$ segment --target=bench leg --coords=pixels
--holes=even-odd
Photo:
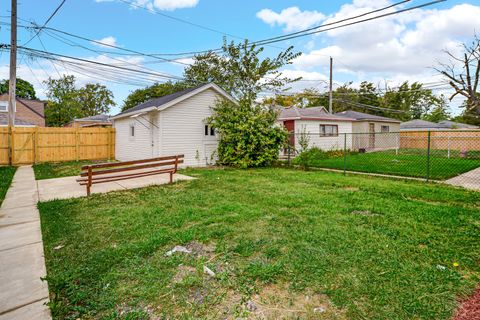
[[[88,184],[86,185],[87,191],[87,196],[90,196],[91,190],[90,191],[91,186]]]
[[[170,183],[173,183],[173,172],[170,172]]]

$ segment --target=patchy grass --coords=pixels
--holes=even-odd
[[[55,178],[71,176],[76,176],[80,174],[82,165],[85,165],[99,163],[110,162],[107,160],[100,160],[98,161],[87,160],[83,161],[75,161],[63,162],[45,163],[37,164],[33,166],[34,171],[36,180],[48,179]]]
[[[58,200],[39,204],[43,233],[52,311],[55,319],[97,318],[102,319],[135,319],[156,318],[209,319],[247,317],[338,319],[450,319],[460,299],[469,295],[480,280],[480,194],[446,186],[368,177],[344,176],[335,173],[298,171],[277,168],[250,170],[187,170],[196,180],[169,185],[97,195],[82,199]],[[164,254],[177,245],[185,245],[192,253]],[[214,277],[204,274],[204,265],[217,273]]]
[[[7,191],[10,185],[16,170],[16,167],[7,166],[5,167],[0,167],[0,206],[3,201],[5,197]]]
[[[426,151],[421,152],[417,150],[416,152],[408,150],[399,150],[398,155],[395,150],[381,151],[365,153],[348,153],[346,159],[346,163],[342,152],[338,152],[330,156],[319,156],[315,157],[315,154],[304,159],[298,157],[294,159],[293,163],[308,166],[343,170],[346,165],[346,170],[373,173],[425,178],[427,173],[427,160]],[[458,156],[458,152],[452,152],[452,156],[449,159],[446,152],[442,150],[432,150],[430,162],[430,179],[444,180],[472,170],[480,166],[480,158],[475,158],[471,152],[469,158],[462,158]]]

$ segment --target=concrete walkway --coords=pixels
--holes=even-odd
[[[480,167],[478,168],[470,171],[445,181],[445,183],[455,186],[459,186],[468,189],[480,191]]]
[[[0,209],[0,320],[13,319],[43,320],[51,318],[49,309],[45,304],[48,300],[48,287],[46,282],[40,279],[46,276],[39,212],[36,206],[38,199],[38,194],[33,169],[26,166],[17,169],[12,183]]]
[[[79,184],[76,180],[79,176],[74,176],[72,177],[56,178],[55,179],[37,180],[39,197],[39,201],[47,201],[57,199],[63,199],[83,197],[86,196],[86,187]],[[97,193],[104,193],[112,191],[133,189],[155,185],[160,185],[169,183],[169,174],[161,174],[159,175],[155,175],[136,178],[132,179],[109,182],[93,185],[91,191],[92,194]],[[195,179],[195,178],[179,174],[174,174],[174,181],[189,180]]]

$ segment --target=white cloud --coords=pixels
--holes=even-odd
[[[285,25],[284,31],[288,32],[293,31],[304,29],[312,26],[319,23],[325,19],[325,15],[320,12],[316,11],[302,11],[297,7],[290,7],[283,10],[279,13],[275,12],[270,9],[264,9],[258,12],[257,12],[256,16],[263,21],[271,26],[275,26],[276,25],[281,26]]]
[[[116,38],[112,36],[109,36],[98,40],[94,40],[97,42],[93,42],[93,44],[101,47],[116,46],[117,46]]]
[[[448,9],[438,10],[420,10],[353,26],[330,31],[326,33],[327,46],[320,49],[313,50],[295,59],[294,66],[299,69],[306,70],[327,66],[327,55],[338,59],[340,66],[346,70],[368,74],[377,73],[383,73],[386,77],[399,74],[408,75],[422,74],[437,66],[439,61],[445,61],[447,57],[443,49],[458,51],[460,42],[472,38],[475,30],[480,30],[480,7],[467,4],[461,4]],[[357,6],[364,3],[357,0],[351,4],[342,6],[339,12],[326,21],[359,14],[366,9]]]
[[[137,0],[133,2],[134,7],[145,7],[150,10],[156,9],[161,10],[168,11],[172,11],[178,9],[195,7],[199,2],[199,0]]]

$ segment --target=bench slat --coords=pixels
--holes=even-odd
[[[144,175],[151,174],[155,174],[168,173],[170,172],[175,173],[173,168],[169,169],[164,169],[154,170],[139,172],[125,174],[121,174],[102,176],[98,176],[92,177],[92,184],[94,184],[98,181],[114,178],[118,178],[131,176],[136,177],[140,177]],[[77,182],[81,183],[86,182],[88,181],[88,177],[84,177],[76,179]]]
[[[85,165],[81,167],[81,170],[87,170],[89,166],[93,168],[91,169],[107,168],[109,167],[124,166],[138,164],[153,162],[158,162],[164,160],[173,160],[177,158],[177,156],[179,160],[184,158],[183,154],[176,156],[170,156],[160,157],[148,159],[138,160],[119,162],[103,163],[99,164]]]
[[[92,180],[92,184],[94,184],[110,182],[114,181],[131,179],[141,177],[155,175],[165,173],[174,173],[172,169],[171,171],[156,172],[154,171],[146,172],[143,174],[134,175],[130,176],[119,176],[103,177],[106,178],[112,178],[110,179],[106,179]],[[88,184],[88,180],[84,181],[82,181],[78,184],[82,185],[86,185]]]
[[[151,168],[156,167],[160,167],[170,165],[180,164],[184,162],[184,161],[179,159],[178,162],[174,161],[160,162],[154,163],[150,163],[139,165],[134,165],[127,167],[110,169],[102,170],[92,171],[92,176],[119,172],[135,170]],[[84,177],[88,176],[88,172],[83,172],[79,176]]]

